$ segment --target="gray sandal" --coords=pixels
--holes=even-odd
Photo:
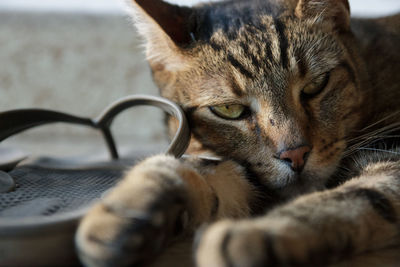
[[[190,131],[184,114],[181,108],[174,103],[164,98],[140,95],[127,97],[116,102],[109,107],[96,119],[78,117],[63,113],[39,109],[32,109],[16,110],[0,113],[0,142],[11,136],[31,128],[45,124],[59,122],[78,124],[98,129],[102,132],[112,160],[105,162],[83,162],[79,160],[61,160],[52,158],[26,159],[26,155],[20,152],[11,150],[0,150],[0,266],[41,266],[80,265],[74,252],[73,236],[79,220],[86,212],[93,202],[101,198],[104,193],[115,185],[122,177],[124,171],[139,159],[120,159],[110,128],[115,117],[124,110],[131,107],[141,105],[149,105],[158,107],[179,120],[179,127],[175,136],[167,149],[166,153],[179,157],[185,152],[190,140]]]

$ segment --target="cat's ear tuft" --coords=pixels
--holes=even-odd
[[[127,0],[128,2],[129,9],[139,33],[145,38],[146,44],[146,53],[149,60],[161,61],[166,60],[170,63],[173,63],[173,60],[180,57],[178,54],[180,49],[190,45],[193,41],[193,35],[191,32],[190,28],[192,24],[190,20],[192,13],[192,8],[180,6],[165,2],[161,0]]]
[[[340,32],[347,32],[350,28],[350,8],[348,0],[299,0],[295,11],[295,15],[300,18],[306,18],[313,19],[317,22],[321,22],[328,23],[336,30]]]

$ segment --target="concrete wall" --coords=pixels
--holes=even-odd
[[[143,55],[141,43],[128,17],[121,15],[104,15],[63,13],[3,12],[0,16],[0,111],[19,108],[29,108],[33,107],[54,109],[71,113],[76,115],[94,117],[111,102],[127,95],[141,93],[157,95],[157,90],[151,81],[149,69]],[[5,142],[8,145],[23,145],[28,149],[42,153],[46,150],[53,150],[60,154],[75,152],[71,145],[64,147],[61,143],[78,144],[80,150],[90,149],[92,139],[100,137],[93,132],[80,127],[48,126],[38,130],[34,130]],[[162,142],[164,134],[161,124],[161,113],[153,112],[147,108],[140,108],[123,115],[123,119],[117,119],[115,130],[119,133],[120,138],[133,145],[144,146]],[[96,142],[97,146],[101,146],[101,142]],[[42,149],[46,143],[48,148]]]

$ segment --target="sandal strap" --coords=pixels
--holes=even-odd
[[[103,111],[100,116],[95,119],[80,117],[61,112],[44,109],[20,109],[3,112],[0,112],[0,142],[9,137],[34,127],[46,124],[59,122],[76,124],[97,129],[101,131],[106,143],[110,154],[113,159],[119,159],[116,144],[111,132],[110,127],[115,117],[121,112],[131,107],[141,105],[155,106],[159,108],[178,119],[179,123],[179,127],[166,152],[178,158],[186,151],[190,141],[190,130],[183,110],[176,104],[166,99],[161,97],[141,95],[134,95],[126,97],[115,102]]]

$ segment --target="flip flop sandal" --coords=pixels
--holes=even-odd
[[[112,160],[103,162],[91,162],[80,159],[70,160],[63,160],[52,158],[29,159],[25,154],[19,151],[7,149],[0,149],[0,266],[63,266],[80,265],[74,250],[73,236],[80,218],[87,212],[93,202],[100,199],[105,192],[113,187],[122,177],[125,170],[134,165],[138,158],[120,159],[110,128],[115,117],[127,108],[140,105],[156,106],[173,116],[179,121],[179,126],[175,136],[167,149],[166,153],[179,157],[185,152],[190,140],[190,131],[184,114],[181,108],[174,103],[163,98],[150,96],[130,96],[116,102],[109,107],[96,119],[78,117],[59,112],[40,109],[32,109],[16,110],[0,113],[0,142],[11,136],[31,128],[45,124],[59,122],[78,124],[101,130]]]

